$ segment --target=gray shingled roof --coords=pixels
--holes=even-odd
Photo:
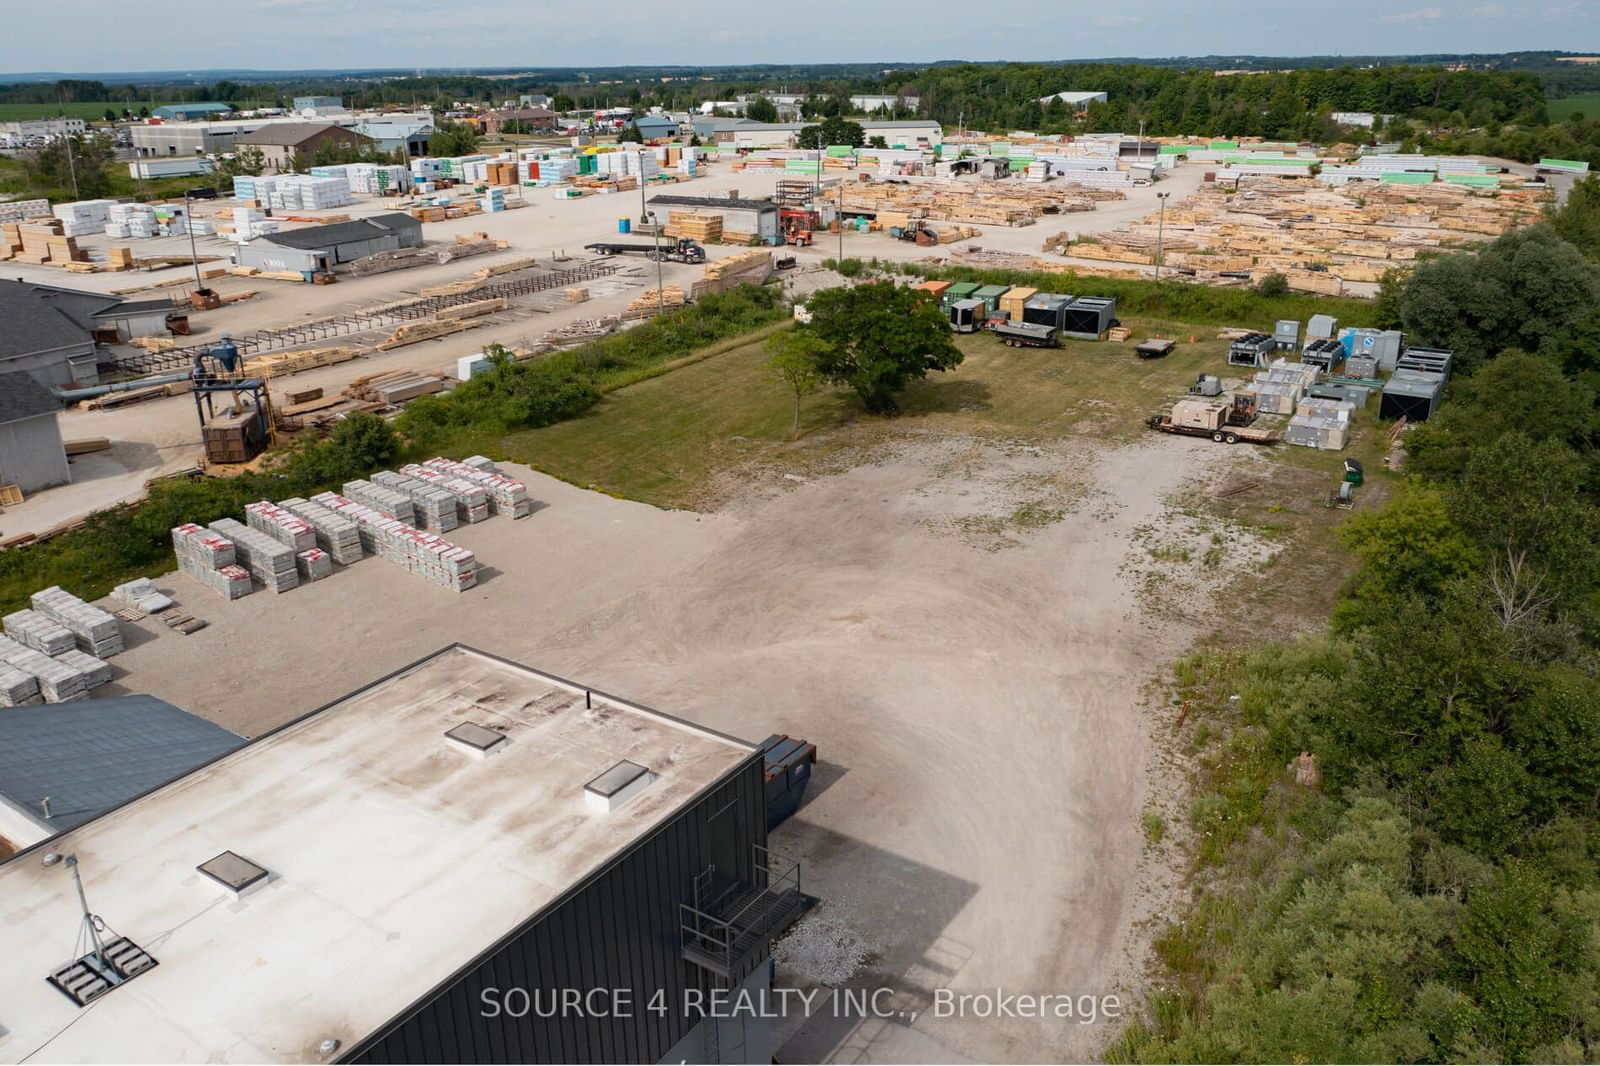
[[[60,833],[185,774],[245,744],[245,739],[148,694],[122,697],[80,699],[59,704],[21,706],[0,710],[0,796]],[[40,801],[50,798],[50,815],[45,818]]]
[[[0,373],[0,425],[44,414],[53,414],[60,411],[61,404],[48,389],[29,373],[24,371]]]
[[[5,324],[0,331],[0,357],[11,357],[79,345],[89,340],[93,329],[92,315],[121,303],[118,297],[6,279],[0,281],[0,322]]]
[[[252,132],[235,138],[235,145],[297,146],[330,130],[346,129],[333,123],[306,122],[302,123],[272,123]],[[350,131],[356,138],[363,136]]]
[[[390,212],[346,222],[309,227],[272,234],[262,238],[274,244],[304,250],[326,249],[340,244],[383,236],[392,231],[420,229],[421,223],[409,215],[398,212]]]

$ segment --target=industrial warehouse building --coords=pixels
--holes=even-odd
[[[454,645],[52,839],[50,850],[77,857],[89,905],[107,927],[109,965],[86,952],[71,868],[43,866],[40,844],[0,864],[0,891],[12,916],[0,929],[0,1059],[23,1059],[43,1048],[62,1061],[441,1062],[771,1062],[770,1021],[757,1017],[702,1019],[691,1004],[714,989],[742,989],[759,998],[770,985],[769,943],[803,908],[798,867],[776,872],[766,851],[764,760],[756,746],[470,649]],[[547,1013],[564,988],[575,990],[591,1008]]]
[[[228,104],[220,102],[204,102],[164,105],[156,108],[150,113],[153,118],[163,120],[184,120],[199,119],[216,114],[227,114],[232,110]]]
[[[282,172],[293,171],[298,158],[310,159],[323,144],[351,148],[368,141],[353,129],[327,122],[292,122],[272,124],[236,137],[234,141],[235,148],[253,147],[260,150],[266,167]]]
[[[419,247],[423,244],[421,223],[406,213],[389,212],[340,223],[309,227],[257,237],[241,246],[236,254],[238,264],[272,272],[280,271],[311,272],[331,270],[334,266],[385,251],[409,247]]]
[[[70,472],[57,419],[61,406],[52,393],[27,372],[0,373],[0,484],[14,484],[25,493],[69,482]]]
[[[256,131],[282,125],[306,125],[303,119],[287,119],[280,117],[258,117],[246,119],[180,122],[133,126],[130,130],[131,141],[135,154],[141,157],[167,157],[225,153],[233,150],[237,138]],[[317,125],[330,124],[352,129],[359,121],[354,115],[345,114],[320,118]],[[409,116],[385,116],[391,120]]]
[[[697,117],[692,120],[693,132],[703,140],[730,147],[759,149],[793,147],[800,131],[813,123],[797,122],[761,123],[739,118]],[[868,142],[880,136],[889,147],[931,147],[942,143],[942,125],[932,120],[911,120],[895,121],[866,118],[859,121]]]
[[[723,231],[758,235],[763,238],[776,238],[780,233],[778,207],[774,201],[766,199],[746,199],[731,197],[704,197],[665,194],[652,197],[648,206],[662,223],[666,223],[674,210],[721,215]]]
[[[127,802],[245,744],[244,739],[219,726],[150,695],[136,694],[12,708],[0,715],[0,852],[32,846]]]
[[[354,127],[356,132],[372,141],[375,149],[387,153],[400,153],[412,157],[420,157],[428,155],[429,141],[437,131],[428,119],[406,116],[398,116],[367,120]]]

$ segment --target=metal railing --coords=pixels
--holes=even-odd
[[[785,866],[774,866],[772,852],[758,845],[752,845],[756,860],[751,883],[741,883],[742,887],[760,889],[732,914],[719,917],[688,903],[680,903],[681,927],[685,945],[718,959],[730,971],[738,960],[736,956],[740,939],[754,934],[757,939],[771,930],[758,928],[761,918],[773,911],[783,897],[792,894],[802,896],[800,861],[794,861]],[[695,881],[696,904],[703,902],[699,897],[702,880],[710,881],[703,873]]]
[[[421,298],[362,311],[334,315],[316,321],[269,330],[257,331],[230,337],[241,357],[267,351],[290,348],[338,336],[345,336],[425,318],[447,308],[483,300],[521,296],[572,285],[610,275],[618,269],[614,264],[594,263],[570,269],[481,286],[466,292]],[[120,371],[144,374],[188,368],[197,354],[208,353],[216,341],[124,356],[111,361],[110,366]]]

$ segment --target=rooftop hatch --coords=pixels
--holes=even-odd
[[[268,871],[263,867],[231,851],[225,851],[198,866],[197,870],[237,895],[241,894],[268,877]]]
[[[504,733],[468,722],[463,722],[444,733],[448,739],[469,753],[481,758],[497,752],[509,741]]]
[[[626,802],[656,779],[656,775],[652,773],[645,767],[624,759],[585,784],[585,798],[590,808],[603,812],[613,811]]]

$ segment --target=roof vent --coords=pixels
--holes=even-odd
[[[268,879],[269,875],[265,868],[231,851],[225,851],[198,866],[197,870],[232,892],[238,897],[254,886]]]
[[[504,733],[468,722],[462,722],[444,734],[451,742],[467,753],[479,758],[484,758],[503,749],[508,742],[508,737]]]
[[[614,811],[655,780],[657,776],[644,767],[624,759],[589,782],[585,786],[585,797],[588,807],[598,812]]]

